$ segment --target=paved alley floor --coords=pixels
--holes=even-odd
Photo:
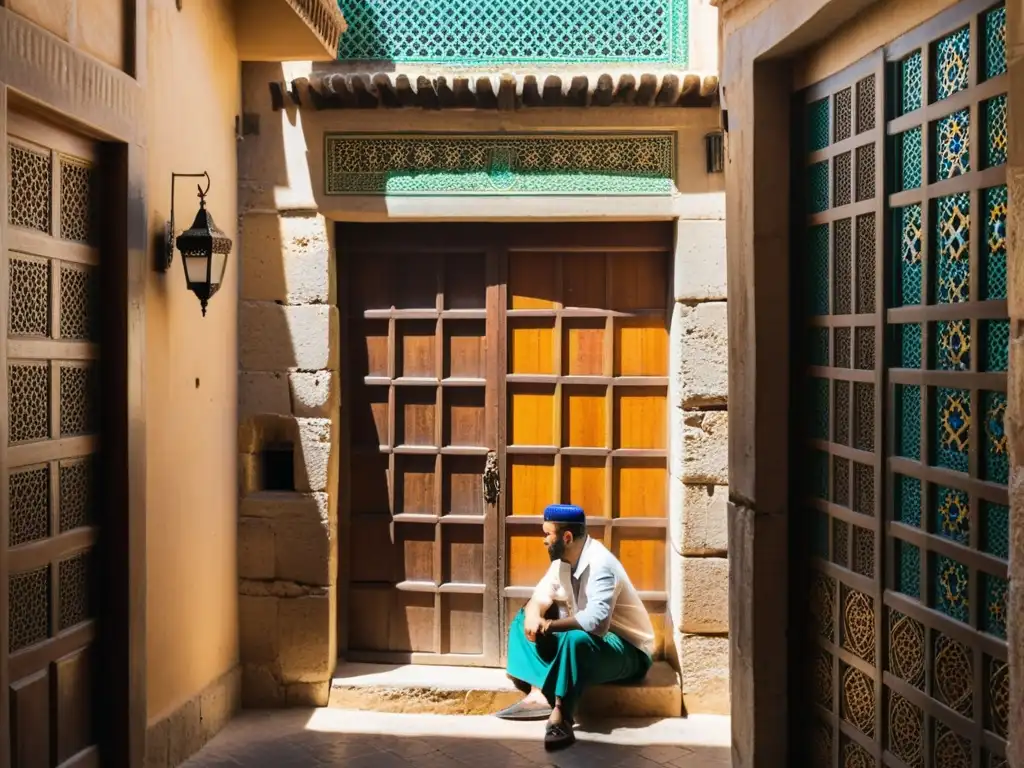
[[[467,765],[482,768],[532,768],[536,766],[557,766],[561,768],[729,768],[730,725],[727,717],[698,716],[682,719],[609,721],[577,727],[577,743],[563,752],[546,753],[542,745],[543,723],[510,723],[491,717],[391,714],[333,709],[258,712],[243,712],[186,764],[187,768],[224,768],[242,766],[257,768],[302,768],[306,766],[342,766],[349,768],[460,768]]]

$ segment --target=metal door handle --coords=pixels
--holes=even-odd
[[[497,504],[500,494],[500,477],[495,451],[490,451],[487,455],[485,467],[482,480],[482,486],[483,496],[485,503],[492,506]]]

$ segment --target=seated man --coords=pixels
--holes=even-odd
[[[595,684],[640,681],[651,667],[655,636],[650,618],[621,563],[600,542],[588,537],[583,509],[573,505],[554,504],[544,509],[543,538],[552,564],[536,588],[531,599],[512,621],[508,646],[508,675],[526,697],[497,714],[501,718],[515,720],[548,719],[544,745],[550,749],[572,745],[575,708],[585,687]]]

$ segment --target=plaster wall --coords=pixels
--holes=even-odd
[[[123,0],[7,0],[5,6],[15,13],[23,16],[79,49],[118,69],[124,69],[124,48],[125,21]]]
[[[670,659],[681,667],[685,705],[689,711],[728,712],[725,521],[727,420],[723,178],[705,172],[703,136],[718,126],[718,110],[654,109],[546,109],[506,113],[479,111],[437,112],[271,110],[266,83],[307,75],[308,62],[277,66],[247,64],[243,69],[243,97],[248,129],[240,151],[241,277],[239,388],[241,505],[239,531],[243,699],[252,704],[325,703],[336,656],[337,562],[336,478],[339,461],[337,436],[338,368],[345,363],[339,337],[333,261],[342,245],[333,243],[333,221],[530,220],[534,219],[678,219],[671,349],[672,374],[671,615]],[[324,197],[322,150],[324,131],[390,132],[398,126],[407,131],[677,130],[678,134],[678,194],[664,198],[458,197]],[[295,445],[295,493],[261,493],[258,453],[264,443],[283,439]]]
[[[198,696],[238,665],[236,537],[237,321],[238,247],[229,258],[224,284],[203,318],[197,298],[185,288],[180,252],[166,274],[148,267],[146,322],[147,548],[147,714],[157,739],[168,716],[185,729],[198,724]],[[155,243],[170,215],[171,173],[209,173],[212,181],[207,204],[218,226],[237,241],[235,115],[239,113],[240,81],[230,0],[187,1],[179,13],[173,0],[148,3],[148,78],[144,116],[148,147],[146,198],[150,233],[149,264],[153,265]],[[196,185],[203,179],[178,179],[174,204],[178,233],[190,226],[198,206]],[[188,736],[178,733],[179,742],[189,742]]]

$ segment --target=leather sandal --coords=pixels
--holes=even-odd
[[[568,720],[560,723],[549,723],[545,729],[544,745],[546,750],[551,751],[568,747],[575,742],[575,738],[572,721]]]

